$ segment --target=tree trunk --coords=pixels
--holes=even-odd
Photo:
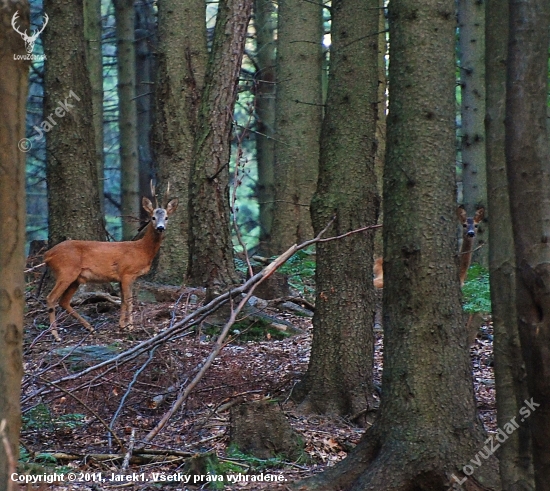
[[[86,57],[92,91],[93,124],[95,144],[95,160],[97,168],[98,182],[98,190],[100,202],[100,208],[102,217],[104,217],[104,174],[103,151],[104,140],[103,133],[103,67],[102,44],[102,29],[101,0],[84,0],[84,34],[86,42]]]
[[[134,0],[114,0],[116,23],[117,50],[118,86],[119,110],[120,151],[121,179],[121,199],[122,233],[123,240],[130,240],[136,234],[136,224],[130,218],[140,216],[140,208],[138,160],[137,125],[136,92],[136,75],[134,33],[135,15]]]
[[[277,26],[277,20],[273,0],[256,0],[254,7],[254,24],[256,32],[256,58],[257,68],[255,83],[255,105],[257,118],[255,139],[258,174],[258,181],[256,192],[259,205],[260,239],[259,250],[262,254],[267,252],[267,244],[270,239],[273,220],[275,178],[274,173],[275,151],[275,144],[276,80],[275,75],[276,59],[275,33]]]
[[[309,207],[317,182],[319,155],[319,142],[322,117],[322,91],[321,84],[323,56],[322,51],[323,26],[322,19],[322,2],[302,2],[295,0],[280,0],[278,4],[277,83],[276,108],[275,206],[269,248],[269,254],[279,254],[295,243],[299,243],[312,237],[312,228]]]
[[[136,19],[135,26],[136,78],[136,95],[138,158],[139,196],[148,196],[150,192],[150,181],[153,176],[153,164],[151,135],[153,126],[154,108],[155,82],[157,71],[156,57],[158,53],[157,20],[153,3],[146,0],[138,0],[135,4],[135,13]],[[148,213],[140,206],[140,221],[143,223],[148,220]]]
[[[188,277],[191,284],[207,286],[213,293],[238,281],[233,262],[233,250],[230,231],[229,188],[229,167],[233,113],[237,94],[239,74],[245,45],[247,28],[252,8],[252,0],[222,0],[219,4],[212,49],[206,73],[198,119],[195,148],[195,155],[190,176],[190,252]]]
[[[21,424],[20,401],[21,380],[23,375],[22,348],[25,289],[24,275],[25,257],[25,152],[18,150],[18,144],[25,136],[25,123],[29,65],[28,61],[14,60],[15,56],[26,55],[25,45],[20,35],[8,27],[15,13],[19,13],[18,26],[21,33],[29,30],[29,7],[27,2],[7,0],[0,9],[0,63],[0,105],[2,112],[0,123],[0,238],[0,333],[0,426],[5,425],[0,440],[6,439],[8,445],[0,444],[0,490],[4,491],[13,487],[10,476],[16,469],[19,452],[19,433]]]
[[[86,46],[84,36],[83,4],[76,2],[59,2],[51,0],[44,0],[44,10],[49,16],[49,22],[43,34],[44,50],[47,57],[44,72],[44,120],[38,131],[47,133],[47,165],[49,232],[50,247],[68,238],[86,240],[101,240],[106,237],[100,208],[94,134],[92,100],[90,80],[86,60]]]
[[[487,183],[485,149],[485,129],[484,125],[485,111],[485,4],[476,0],[459,0],[458,5],[461,105],[461,135],[462,179],[463,203],[469,216],[473,216],[479,206],[485,206],[487,202]],[[475,239],[474,250],[483,244],[487,244],[489,235],[487,227],[480,227]],[[488,247],[483,247],[474,253],[474,261],[488,267]]]
[[[204,82],[207,61],[205,5],[203,0],[187,1],[184,6],[177,0],[161,0],[158,5],[159,9],[159,35],[158,72],[156,84],[156,116],[153,128],[153,148],[161,190],[166,188],[168,181],[182,204],[171,219],[170,232],[167,236],[153,274],[154,281],[175,285],[180,285],[184,280],[187,271],[189,258],[189,217],[188,210],[190,169],[194,156],[194,142],[196,131],[198,107]]]
[[[486,124],[486,154],[487,162],[488,206],[491,219],[487,222],[492,240],[489,246],[490,285],[492,306],[492,318],[494,333],[494,350],[497,414],[498,427],[502,428],[518,414],[528,396],[526,379],[519,338],[515,294],[515,266],[514,247],[507,180],[505,153],[505,129],[504,125],[506,86],[506,71],[509,13],[500,0],[488,0],[486,6],[486,105],[487,109]],[[519,489],[534,489],[530,435],[527,421],[524,421],[499,450],[500,471],[503,491],[513,491]]]
[[[483,446],[488,443],[476,411],[466,333],[464,328],[456,261],[455,204],[455,21],[453,0],[429,0],[420,3],[413,0],[392,0],[389,5],[390,45],[388,134],[384,186],[384,360],[383,387],[379,414],[373,426],[345,460],[307,482],[306,489],[360,491],[443,490],[467,478],[468,490],[499,489],[497,459]]]
[[[516,262],[516,303],[522,351],[527,370],[530,401],[537,406],[528,420],[531,432],[536,489],[541,491],[550,489],[550,387],[550,251],[549,238],[550,202],[548,198],[550,183],[549,155],[547,125],[548,60],[550,5],[547,0],[510,0],[510,28],[508,50],[505,129],[506,133],[505,144]]]
[[[323,123],[318,187],[312,201],[312,220],[315,234],[320,233],[335,216],[335,222],[329,230],[331,235],[339,235],[364,226],[376,223],[379,207],[376,177],[374,170],[376,118],[378,81],[378,0],[337,0],[332,2],[332,18],[329,80],[326,113]],[[317,244],[316,305],[311,358],[304,384],[307,396],[302,405],[303,410],[346,416],[364,414],[366,409],[371,408],[374,390],[372,378],[373,348],[374,293],[372,284],[373,234],[354,234],[345,239]]]

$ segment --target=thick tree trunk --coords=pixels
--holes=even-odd
[[[486,85],[487,89],[486,142],[488,205],[490,217],[488,224],[492,240],[489,246],[489,260],[493,326],[494,332],[494,355],[498,426],[502,428],[518,414],[528,396],[526,379],[519,338],[515,294],[515,264],[514,247],[507,179],[505,153],[505,129],[504,125],[506,86],[506,67],[508,36],[508,9],[502,7],[501,0],[488,0],[486,4]],[[518,429],[499,450],[500,471],[503,491],[513,491],[519,489],[534,489],[534,479],[532,465],[530,435],[527,421],[522,421]]]
[[[530,399],[538,406],[528,420],[531,431],[536,490],[550,490],[550,392],[550,201],[547,193],[550,188],[550,160],[547,125],[548,56],[550,12],[550,5],[547,0],[510,0],[510,27],[508,51],[506,97],[505,137],[507,167],[516,260],[516,302],[520,336],[524,360],[526,364]]]
[[[159,41],[158,72],[156,84],[156,115],[153,131],[153,150],[157,167],[157,176],[162,190],[166,188],[168,181],[184,206],[180,206],[171,220],[171,230],[165,241],[152,277],[154,281],[175,285],[179,285],[184,281],[188,266],[189,256],[189,218],[188,211],[190,170],[194,157],[194,147],[198,112],[208,56],[206,44],[205,6],[203,0],[191,1],[182,6],[178,0],[160,0],[159,5]]]
[[[0,421],[0,427],[3,426],[0,448],[0,490],[4,491],[13,487],[9,476],[15,471],[19,453],[19,434],[21,422],[20,405],[20,390],[23,373],[22,358],[22,346],[25,287],[24,277],[25,257],[25,153],[18,148],[18,144],[25,136],[25,116],[28,81],[29,62],[13,58],[26,54],[25,45],[19,34],[9,27],[14,13],[19,12],[18,26],[21,33],[29,30],[29,7],[27,2],[9,0],[0,7],[0,85],[0,105],[2,112],[0,123],[0,238],[0,334]]]
[[[460,70],[461,100],[461,130],[462,182],[463,200],[468,216],[473,216],[479,206],[486,206],[487,200],[487,183],[485,149],[485,129],[484,125],[485,111],[485,4],[476,0],[459,0],[458,7]],[[476,235],[474,250],[483,244],[488,242],[489,233],[486,227],[480,227]],[[484,247],[474,252],[474,260],[488,267],[488,248]]]
[[[131,220],[132,217],[138,217],[140,213],[139,178],[138,169],[137,119],[136,98],[136,75],[134,33],[135,15],[134,0],[114,0],[116,23],[117,50],[118,86],[119,110],[120,151],[121,179],[121,199],[122,233],[123,240],[130,240],[134,237],[136,230],[136,223]]]
[[[376,178],[374,170],[376,118],[378,79],[378,0],[337,0],[332,3],[332,15],[330,67],[326,113],[322,126],[321,153],[318,188],[312,201],[312,218],[315,234],[320,233],[335,216],[335,223],[329,230],[332,235],[339,235],[376,222],[379,206]],[[307,396],[302,405],[303,410],[347,416],[356,416],[372,406],[373,387],[372,376],[373,348],[374,295],[372,281],[373,235],[356,234],[341,240],[317,244],[316,295],[312,352],[304,386]]]
[[[44,10],[49,16],[49,22],[43,34],[44,48],[46,56],[44,79],[44,120],[40,128],[47,140],[47,165],[49,232],[50,246],[67,239],[100,240],[105,238],[102,215],[100,210],[94,129],[92,124],[93,114],[91,88],[86,59],[86,46],[84,36],[83,3],[44,0]]]
[[[269,248],[269,254],[279,254],[295,243],[299,243],[312,237],[312,229],[309,206],[317,183],[319,159],[319,142],[322,117],[322,39],[323,35],[322,12],[322,2],[302,2],[295,0],[279,0],[278,5],[277,81],[276,111],[275,206]]]
[[[104,174],[103,151],[104,138],[103,135],[103,68],[102,45],[102,29],[101,0],[85,0],[84,5],[84,34],[86,42],[86,57],[92,91],[93,125],[95,142],[95,160],[97,168],[98,182],[98,190],[100,201],[100,208],[102,217],[104,217]]]
[[[233,249],[230,230],[229,187],[229,167],[233,113],[237,94],[239,74],[245,45],[247,28],[251,13],[253,0],[223,0],[219,3],[212,50],[207,68],[199,113],[195,147],[195,155],[190,178],[190,235],[189,282],[194,285],[203,285],[215,291],[238,281],[233,262]]]
[[[384,362],[382,399],[378,418],[359,444],[344,461],[306,483],[305,489],[360,491],[442,490],[458,484],[468,474],[467,485],[470,490],[499,489],[497,461],[490,451],[483,428],[476,414],[466,333],[464,329],[456,262],[455,203],[455,98],[455,21],[453,0],[429,0],[420,3],[413,0],[392,0],[389,5],[390,45],[388,134],[384,187]]]
[[[275,177],[274,173],[275,157],[275,144],[276,80],[275,76],[276,61],[275,33],[277,26],[277,21],[273,0],[255,0],[254,9],[254,24],[256,32],[256,61],[258,69],[256,73],[255,86],[255,105],[257,117],[255,138],[258,175],[258,182],[256,192],[259,205],[260,239],[259,249],[261,253],[267,253],[266,245],[270,239],[273,220]]]

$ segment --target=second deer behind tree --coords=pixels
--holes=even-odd
[[[473,217],[468,217],[465,209],[462,205],[457,208],[457,216],[459,221],[463,227],[463,231],[462,244],[460,252],[460,260],[459,275],[461,287],[463,287],[467,274],[468,269],[471,263],[477,229],[479,224],[484,218],[485,208],[479,207]],[[375,260],[373,270],[374,277],[373,282],[375,288],[383,288],[384,283],[383,274],[383,258],[380,257]]]
[[[460,264],[459,275],[461,287],[463,287],[466,279],[468,269],[471,263],[475,238],[477,234],[477,229],[479,224],[484,218],[485,209],[482,207],[478,208],[473,217],[468,217],[465,209],[462,205],[457,208],[457,216],[463,228],[462,244],[460,252]]]

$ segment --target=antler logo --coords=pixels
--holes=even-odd
[[[27,53],[30,54],[33,52],[35,43],[38,37],[44,30],[47,24],[49,19],[47,14],[44,14],[44,21],[43,25],[40,30],[36,29],[31,36],[27,35],[27,31],[23,32],[19,31],[16,22],[19,16],[18,10],[12,17],[12,21],[11,23],[14,30],[19,34],[20,34],[24,41]]]

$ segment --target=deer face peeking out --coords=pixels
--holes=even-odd
[[[462,205],[457,208],[457,217],[463,228],[463,238],[460,253],[460,264],[459,275],[461,287],[463,287],[467,274],[468,269],[471,263],[474,241],[477,234],[477,229],[479,224],[484,218],[485,209],[482,207],[478,208],[473,217],[468,217],[465,209]]]
[[[463,239],[460,254],[460,264],[459,275],[461,287],[463,287],[466,278],[467,272],[471,262],[474,242],[477,232],[478,225],[484,218],[485,209],[480,206],[473,217],[468,217],[465,209],[462,205],[457,208],[457,216],[459,221],[463,227]],[[373,268],[373,283],[375,288],[383,288],[383,258],[380,257],[375,260]]]
[[[45,262],[56,278],[56,284],[47,297],[47,302],[52,334],[56,341],[60,341],[56,326],[55,308],[57,303],[91,332],[95,332],[93,327],[71,307],[70,301],[80,285],[90,282],[96,283],[119,282],[121,289],[121,311],[119,324],[121,329],[131,329],[133,325],[132,314],[132,286],[135,280],[149,271],[153,260],[159,250],[166,229],[168,217],[174,213],[178,204],[178,199],[173,199],[167,203],[165,208],[159,207],[154,208],[152,202],[144,196],[141,203],[151,218],[141,239],[133,241],[111,242],[68,240],[55,246],[45,253]]]

